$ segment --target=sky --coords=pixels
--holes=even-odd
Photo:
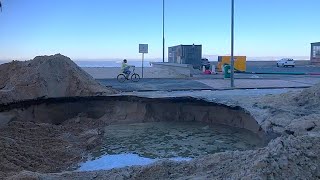
[[[138,54],[138,44],[142,43],[149,44],[149,53],[144,57],[149,58],[162,58],[162,0],[25,0],[1,0],[3,10],[0,14],[0,59],[14,59],[21,60],[30,59],[38,55],[46,55],[60,53],[75,59],[87,59],[140,58],[142,54]],[[235,55],[244,55],[252,57],[269,56],[310,56],[310,43],[320,41],[320,21],[318,12],[320,8],[320,0],[235,0]],[[203,55],[223,55],[230,54],[230,10],[231,0],[165,0],[165,23],[166,57],[168,47],[183,44],[203,44]]]

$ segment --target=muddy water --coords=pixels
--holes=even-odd
[[[138,123],[134,124],[112,125],[105,128],[105,144],[101,150],[94,155],[99,156],[106,154],[111,154],[132,153],[137,154],[143,157],[152,158],[192,157],[193,158],[198,156],[231,150],[242,150],[253,149],[262,146],[261,139],[256,135],[247,130],[220,125],[210,125],[194,122],[155,122],[151,123]]]
[[[138,123],[132,124],[110,125],[105,128],[105,136],[103,148],[93,154],[93,160],[81,164],[80,171],[105,169],[109,169],[134,165],[144,165],[149,164],[161,159],[169,159],[179,161],[187,160],[204,155],[231,150],[245,150],[252,149],[263,146],[262,140],[255,134],[247,130],[221,125],[211,125],[195,122],[153,122],[149,123]]]

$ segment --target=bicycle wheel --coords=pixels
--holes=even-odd
[[[122,83],[125,82],[126,78],[127,77],[123,74],[120,74],[117,76],[117,80]]]
[[[131,77],[131,79],[133,82],[137,82],[141,79],[140,78],[139,74],[134,73]]]

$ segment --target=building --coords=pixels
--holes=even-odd
[[[202,49],[202,45],[180,45],[176,46],[170,47],[168,49],[168,61],[169,63],[188,64],[193,65],[194,68],[199,69],[201,68]]]
[[[320,42],[314,42],[316,43],[311,43],[311,54],[310,58],[311,64],[313,64],[320,65]]]

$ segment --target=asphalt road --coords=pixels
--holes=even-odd
[[[289,72],[295,73],[299,72],[304,73],[319,73],[320,75],[320,67],[308,65],[304,66],[286,67],[276,67],[276,63],[274,66],[269,65],[267,66],[248,66],[247,69],[248,72],[254,72],[265,73],[278,72],[282,73]]]
[[[142,91],[181,91],[214,90],[230,90],[230,80],[221,78],[219,79],[209,78],[207,79],[199,77],[195,79],[142,79],[138,82],[127,81],[123,83],[118,82],[116,79],[97,79],[98,82],[104,86],[111,87],[115,89],[119,90],[123,92]],[[259,77],[249,78],[241,78],[235,79],[236,89],[266,89],[299,88],[304,88],[312,86],[315,84],[320,82],[320,76],[310,77],[304,77],[291,76],[284,78],[263,78]]]
[[[193,80],[187,79],[142,79],[141,78],[139,82],[133,82],[129,80],[122,83],[118,82],[117,79],[97,79],[97,81],[101,84],[105,86],[111,87],[118,90],[127,92],[134,91],[160,91],[181,90],[205,90],[212,89],[211,87],[202,83]]]
[[[194,77],[187,79],[142,79],[138,82],[127,81],[123,83],[118,82],[116,79],[96,79],[100,84],[111,87],[124,92],[139,91],[170,91],[203,90],[214,90],[213,86],[208,85],[204,83],[198,82],[203,79],[215,81],[213,80],[222,79],[225,77],[221,74],[217,74],[215,75],[195,75]],[[279,74],[235,74],[235,79],[254,79],[256,80],[256,83],[260,84],[265,81],[267,85],[267,80],[283,80],[289,83],[296,83],[300,86],[302,84],[306,86],[311,86],[316,83],[320,82],[320,75],[301,75]],[[264,66],[247,66],[247,72],[266,73],[320,73],[320,67],[312,66],[297,66],[293,68],[276,67],[276,65],[268,65]],[[280,87],[286,87],[285,83],[284,85]],[[218,82],[212,82],[213,84]],[[292,88],[292,84],[290,87]]]

